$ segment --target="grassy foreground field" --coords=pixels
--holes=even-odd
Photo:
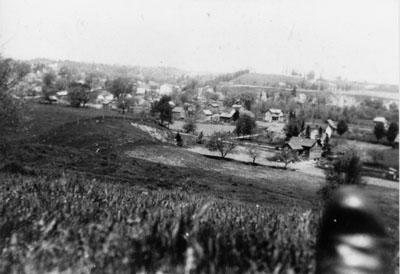
[[[0,225],[1,273],[47,273],[52,271],[66,273],[134,273],[144,271],[152,273],[187,273],[191,269],[195,269],[195,273],[290,273],[312,273],[317,220],[317,215],[309,211],[294,208],[287,211],[279,211],[269,208],[241,202],[216,199],[208,196],[190,193],[190,187],[180,191],[145,191],[117,184],[110,185],[73,176],[54,178],[18,176],[9,176],[1,174],[0,205],[1,214]]]
[[[25,137],[12,142],[8,158],[9,163],[0,174],[0,273],[314,273],[314,247],[321,207],[316,193],[322,182],[310,175],[258,166],[247,165],[234,161],[223,161],[204,157],[156,140],[149,133],[132,126],[131,121],[112,116],[97,120],[99,113],[88,109],[77,110],[54,106],[37,106],[32,113],[32,126],[30,131],[23,133]],[[393,243],[394,264],[398,261],[398,191],[366,185],[365,189],[380,208]]]

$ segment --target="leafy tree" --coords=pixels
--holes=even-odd
[[[69,85],[70,85],[70,84],[69,80],[62,78],[60,78],[56,80],[54,84],[54,88],[56,91],[60,91],[67,90]]]
[[[161,125],[165,124],[163,123],[165,122],[172,123],[172,107],[169,103],[171,99],[169,96],[165,95],[158,101],[154,102],[151,109],[151,113],[153,116],[157,115]]]
[[[233,115],[232,118],[232,120],[236,122],[239,118],[240,116],[240,114],[238,110],[236,110]]]
[[[392,122],[389,126],[386,136],[388,141],[391,143],[393,143],[395,139],[399,132],[399,128],[397,123],[396,122]]]
[[[28,72],[25,65],[23,66],[11,59],[5,59],[0,56],[0,154],[7,158],[8,147],[5,141],[1,140],[6,138],[7,134],[11,132],[15,132],[23,126],[24,116],[24,102],[20,99],[15,98],[11,93],[11,90],[26,74]]]
[[[50,72],[49,72],[45,74],[44,75],[42,81],[42,89],[43,95],[45,100],[51,104],[53,101],[51,97],[55,95],[57,91],[55,85],[56,76],[54,73]]]
[[[83,84],[76,82],[69,84],[68,91],[68,97],[71,105],[75,107],[85,106],[85,105],[90,99],[90,86],[86,84]]]
[[[361,173],[363,165],[361,158],[355,150],[349,149],[351,150],[346,151],[344,156],[334,161],[331,167],[326,170],[326,182],[324,186],[318,191],[321,196],[323,200],[327,200],[333,192],[335,190],[339,187],[345,185],[363,185],[364,181],[362,180]]]
[[[386,132],[385,127],[383,123],[376,123],[374,129],[374,135],[376,136],[377,140],[379,140],[383,137],[385,136]]]
[[[221,155],[222,158],[225,158],[227,154],[233,151],[236,146],[236,144],[232,138],[230,137],[228,133],[224,132],[215,132],[210,138],[207,144],[207,148],[211,151],[219,151]]]
[[[310,139],[311,135],[311,130],[310,125],[307,125],[305,133],[305,138]]]
[[[178,131],[175,137],[177,144],[177,145],[181,147],[183,145],[183,141],[179,131]]]
[[[133,90],[133,86],[128,78],[121,78],[121,77],[107,83],[107,87],[112,94],[117,98],[121,96],[125,96],[127,94],[131,93]]]
[[[251,135],[256,127],[256,122],[254,116],[247,112],[245,112],[241,114],[239,118],[236,122],[236,127],[235,132],[239,135]]]
[[[261,154],[259,149],[255,146],[250,146],[248,149],[248,153],[249,155],[252,159],[253,166],[255,163],[256,158],[260,156],[260,154]]]
[[[215,101],[219,99],[219,97],[218,93],[214,92],[205,91],[203,94],[204,98],[205,97],[207,105],[211,100]]]
[[[337,125],[337,131],[339,135],[343,135],[348,129],[348,126],[345,120],[344,121],[343,119],[339,121]]]
[[[250,110],[252,105],[255,103],[256,99],[256,95],[255,93],[245,92],[247,93],[242,93],[240,96],[240,100],[245,109]]]
[[[314,79],[315,77],[315,73],[316,72],[312,71],[307,74],[307,78],[309,81]]]
[[[137,101],[133,96],[127,96],[127,94],[121,94],[117,99],[117,107],[123,114],[130,108],[128,107],[134,106]]]

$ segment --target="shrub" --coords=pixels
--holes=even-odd
[[[328,200],[333,192],[335,190],[339,187],[345,185],[364,185],[364,181],[362,180],[361,173],[362,168],[363,164],[360,155],[354,150],[348,149],[343,156],[338,159],[334,160],[332,166],[325,171],[326,178],[326,182],[318,192],[323,200]]]
[[[183,131],[184,129],[186,133],[190,133],[190,132],[194,133],[197,127],[193,120],[189,119],[190,120],[187,120],[185,124],[183,126]]]

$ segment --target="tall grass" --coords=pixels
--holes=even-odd
[[[69,175],[58,178],[17,176],[0,174],[0,273],[45,273],[50,271],[68,273],[313,273],[314,265],[314,243],[317,225],[317,213],[296,208],[284,212],[260,206],[233,201],[222,200],[190,193],[190,187],[185,190],[165,191],[142,191],[131,186],[103,183]]]

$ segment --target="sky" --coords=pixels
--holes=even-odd
[[[312,70],[324,78],[333,79],[339,76],[351,80],[399,84],[399,6],[397,0],[241,0],[149,0],[145,1],[125,0],[0,0],[0,52],[2,56],[26,60],[40,57],[44,58],[114,64],[150,66],[170,66],[191,71],[224,73],[246,68],[259,73],[290,73],[293,69],[304,74]]]

